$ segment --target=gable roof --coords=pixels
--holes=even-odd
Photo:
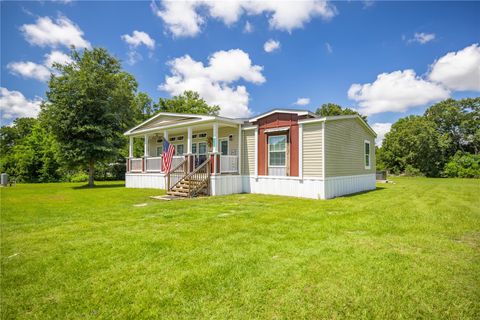
[[[314,118],[318,117],[316,114],[310,111],[306,110],[290,109],[276,108],[261,114],[255,117],[248,120],[250,122],[255,122],[259,120],[260,119],[275,113],[283,113],[296,114],[299,116],[307,115],[312,117]]]
[[[376,137],[377,137],[377,134],[370,126],[361,116],[357,115],[341,115],[337,116],[332,116],[318,117],[314,119],[305,119],[299,120],[299,123],[307,123],[320,122],[337,120],[348,119],[355,119],[361,123],[370,133]]]
[[[243,121],[224,117],[208,115],[190,114],[176,113],[160,112],[150,118],[124,133],[124,135],[133,135],[158,130],[165,128],[174,127],[189,124],[198,123],[215,120],[237,124],[242,124]]]

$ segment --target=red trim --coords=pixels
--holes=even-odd
[[[289,128],[287,135],[287,140],[289,144],[289,172],[286,172],[288,176],[299,176],[299,161],[298,152],[299,148],[298,143],[299,139],[298,122],[298,115],[278,112],[257,120],[254,124],[258,125],[258,175],[268,175],[268,142],[267,140],[269,135],[274,135],[285,134],[285,132],[279,132],[265,133],[266,129],[285,127]]]

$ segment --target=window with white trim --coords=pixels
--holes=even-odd
[[[184,151],[184,145],[182,144],[177,144],[175,150],[176,148],[175,152],[176,150],[176,155],[179,156],[183,155]]]
[[[162,156],[163,148],[163,146],[158,146],[156,149],[156,156],[158,157]]]
[[[370,169],[371,165],[371,155],[370,141],[366,140],[364,142],[364,157],[365,169]]]
[[[276,135],[274,136],[269,136],[268,139],[269,163],[269,167],[286,167],[286,145],[287,135]]]

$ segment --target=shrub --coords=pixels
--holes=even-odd
[[[444,167],[443,176],[448,177],[473,178],[480,178],[480,155],[475,155],[467,153],[463,153],[459,151],[456,153]]]
[[[88,181],[88,175],[84,172],[78,172],[70,176],[70,182],[84,182]]]
[[[405,170],[405,176],[413,176],[411,177],[418,176],[424,176],[420,170],[410,165],[406,165]]]

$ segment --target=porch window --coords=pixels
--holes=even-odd
[[[196,154],[197,152],[197,144],[196,143],[192,143],[192,154]]]
[[[371,166],[370,153],[370,141],[366,140],[364,142],[364,155],[365,169],[369,170]]]
[[[286,149],[287,135],[276,135],[274,136],[268,136],[268,174],[278,176],[286,176]]]
[[[156,156],[158,157],[162,156],[163,148],[163,146],[160,146],[156,148]]]
[[[199,152],[198,152],[200,155],[208,153],[207,152],[207,143],[205,142],[201,142],[199,143],[198,144]]]
[[[184,153],[184,148],[183,144],[180,144],[176,145],[176,155],[179,156],[183,155]]]

